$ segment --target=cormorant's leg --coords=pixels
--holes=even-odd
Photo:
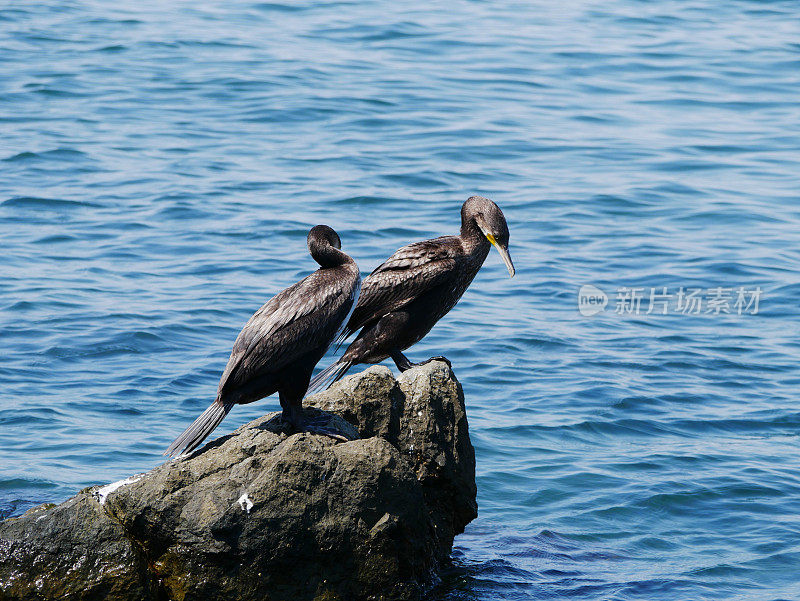
[[[414,365],[402,352],[398,351],[394,351],[391,353],[391,357],[395,363],[398,369],[401,373],[406,371],[414,366]]]
[[[393,351],[391,356],[400,372],[404,372],[413,367],[424,365],[433,361],[441,361],[447,364],[449,368],[453,368],[449,360],[442,356],[436,356],[424,361],[417,363],[411,363],[409,359],[400,351]]]
[[[282,389],[279,393],[279,398],[282,409],[281,420],[293,430],[298,431],[302,431],[304,427],[304,418],[302,410],[302,396],[298,399],[286,394]]]

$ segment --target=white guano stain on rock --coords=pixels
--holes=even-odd
[[[132,476],[116,482],[108,484],[98,489],[95,493],[101,505],[105,504],[108,495],[120,488],[126,485],[139,481],[142,477],[141,473],[140,475]]]
[[[253,507],[253,501],[249,498],[247,493],[245,493],[237,500],[242,510],[249,514],[252,507]]]

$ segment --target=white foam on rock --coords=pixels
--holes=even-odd
[[[246,511],[248,514],[253,506],[253,501],[249,498],[247,493],[245,493],[237,500],[242,510]]]
[[[143,476],[140,475],[132,476],[122,480],[108,484],[100,488],[95,492],[101,505],[103,505],[107,499],[108,495],[122,487],[139,481]]]

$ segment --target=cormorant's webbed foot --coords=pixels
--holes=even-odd
[[[331,427],[329,419],[321,415],[320,417],[307,420],[302,429],[306,432],[330,437],[336,440],[344,442],[351,440],[346,434]]]
[[[428,359],[415,365],[423,365],[435,361],[440,361],[445,363],[449,367],[447,368],[452,368],[452,364],[446,357],[442,356],[435,356]]]
[[[453,368],[449,360],[442,356],[436,356],[424,361],[417,363],[411,363],[407,357],[402,352],[396,351],[391,356],[400,372],[404,372],[413,367],[424,365],[433,361],[441,361],[447,364],[449,368]]]
[[[290,435],[295,433],[306,432],[330,437],[336,440],[345,442],[353,439],[330,426],[330,419],[323,416],[307,419],[299,412],[290,411],[289,413],[285,412],[281,415],[282,427],[283,432]]]

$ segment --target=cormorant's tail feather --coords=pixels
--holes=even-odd
[[[334,342],[335,347],[334,351],[337,352],[348,338],[358,330],[352,329],[348,326],[345,326],[340,333],[336,338]]]
[[[306,394],[307,396],[326,389],[345,375],[345,374],[353,364],[351,361],[338,361],[333,363],[323,370],[312,379]]]
[[[175,456],[181,453],[189,453],[202,443],[206,438],[223,420],[232,408],[233,403],[223,403],[218,399],[213,403],[181,434],[176,439],[164,453],[164,455]]]

